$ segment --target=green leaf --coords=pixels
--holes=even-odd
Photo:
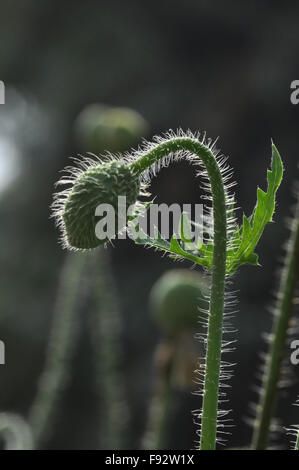
[[[152,204],[153,204],[154,200],[153,198],[153,200],[142,203],[136,206],[133,211],[131,215],[128,215],[128,221],[132,222],[133,221],[137,218],[145,215],[145,214],[149,209]]]
[[[185,247],[187,251],[195,251],[196,247],[193,241],[192,230],[191,224],[187,213],[186,212],[182,212],[179,225],[179,229],[180,237],[183,243],[184,249]]]
[[[257,245],[267,223],[271,222],[275,208],[275,197],[283,176],[283,167],[280,155],[274,144],[272,142],[272,169],[267,171],[268,188],[266,192],[259,188],[257,190],[257,202],[254,211],[250,217],[243,216],[243,225],[241,229],[237,226],[233,238],[233,242],[234,248],[227,253],[227,273],[232,274],[243,264],[250,263],[248,264],[258,265],[258,256],[254,251]]]
[[[170,242],[162,238],[160,233],[155,227],[155,238],[152,238],[145,233],[141,228],[139,231],[139,237],[135,239],[135,243],[138,244],[152,247],[163,251],[167,253],[172,257],[176,259],[183,258],[187,259],[197,264],[207,267],[207,263],[204,259],[184,250],[179,243],[178,239],[173,235]]]
[[[212,242],[208,242],[208,243],[202,245],[199,250],[199,254],[205,259],[206,265],[210,270],[212,268],[213,258],[213,244]]]

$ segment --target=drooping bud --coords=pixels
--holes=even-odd
[[[125,201],[126,205],[125,209],[126,213],[129,206],[135,204],[140,190],[140,183],[139,179],[125,162],[114,160],[106,163],[92,164],[84,169],[77,171],[71,179],[62,180],[62,183],[70,183],[73,185],[68,189],[57,194],[54,204],[54,214],[63,233],[63,241],[65,246],[70,249],[92,249],[108,241],[110,237],[99,239],[96,234],[96,225],[100,219],[96,214],[96,208],[101,204],[109,204],[114,209],[115,219],[115,235],[120,232],[125,228],[127,221],[126,217],[121,219],[122,226],[118,225],[119,196],[126,197]]]

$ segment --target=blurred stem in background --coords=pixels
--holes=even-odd
[[[282,366],[290,324],[291,314],[294,306],[295,296],[295,291],[299,277],[299,192],[297,187],[297,202],[293,218],[291,222],[291,234],[284,259],[284,265],[281,274],[279,287],[276,304],[274,311],[274,321],[271,335],[269,341],[269,352],[266,358],[263,374],[262,385],[260,393],[260,400],[257,410],[257,415],[254,427],[254,431],[252,447],[255,449],[266,449],[269,439],[271,423],[275,410],[277,399],[279,382],[281,378]]]
[[[110,261],[108,251],[104,249],[98,250],[98,256],[88,253],[74,253],[67,255],[61,278],[54,314],[53,322],[48,345],[44,369],[39,380],[37,395],[32,405],[29,415],[29,421],[32,428],[35,446],[39,448],[43,447],[49,438],[61,396],[67,385],[72,364],[71,364],[78,337],[77,325],[79,320],[77,316],[83,296],[82,281],[87,275],[90,281],[88,287],[87,295],[91,302],[91,329],[96,361],[96,383],[99,397],[100,419],[100,424],[103,429],[102,436],[102,445],[104,449],[123,448],[124,428],[126,421],[127,411],[124,398],[124,385],[118,369],[120,342],[120,322],[116,300],[117,295],[115,291],[113,278],[110,268]]]
[[[45,445],[50,436],[55,416],[58,411],[59,400],[68,383],[72,360],[78,337],[77,325],[78,321],[78,313],[83,297],[82,279],[88,276],[90,280],[87,293],[89,305],[91,299],[92,308],[91,317],[91,328],[96,360],[96,381],[99,398],[100,418],[100,424],[103,429],[102,436],[102,447],[106,449],[115,448],[119,449],[123,447],[124,431],[126,411],[123,382],[118,373],[118,351],[120,347],[120,322],[117,314],[116,297],[108,252],[104,248],[98,251],[98,256],[88,253],[74,253],[67,255],[63,269],[55,308],[52,328],[49,341],[44,369],[39,380],[37,395],[32,405],[29,416],[29,421],[32,428],[35,446],[39,449]]]
[[[175,395],[174,385],[172,379],[172,374],[175,364],[174,349],[169,347],[170,356],[167,355],[167,345],[163,344],[160,344],[156,353],[156,362],[157,380],[155,392],[149,413],[148,435],[145,438],[144,447],[147,449],[161,450],[167,448],[167,443],[168,425],[169,417],[172,413],[173,404]],[[166,357],[162,358],[166,351]]]
[[[175,341],[164,340],[159,343],[156,351],[154,364],[155,368],[155,383],[152,400],[150,404],[147,427],[143,441],[143,448],[150,450],[160,450],[170,448],[171,419],[177,413],[180,403],[181,392],[190,392],[195,389],[194,379],[194,371],[196,368],[198,360],[198,349],[190,338],[190,333],[185,333]]]
[[[4,413],[0,413],[0,435],[4,442],[4,450],[33,450],[33,444],[31,430],[28,424],[20,416],[10,413],[2,412]]]
[[[96,380],[100,416],[101,438],[101,448],[106,450],[115,449],[119,450],[126,448],[126,430],[128,418],[128,410],[125,395],[124,378],[121,371],[122,346],[121,341],[122,323],[119,313],[118,296],[111,268],[110,255],[109,250],[102,247],[89,256],[88,270],[92,285],[92,309],[90,323],[95,362]]]
[[[35,448],[39,448],[44,445],[50,434],[60,397],[67,384],[73,355],[77,340],[77,319],[76,315],[81,292],[80,286],[84,268],[86,264],[86,258],[85,254],[72,254],[67,254],[65,263],[62,270],[59,288],[54,311],[53,320],[46,355],[44,369],[39,380],[37,393],[29,413],[29,422],[32,429]]]
[[[198,364],[198,349],[199,343],[194,342],[196,338],[190,339],[190,332],[198,330],[199,315],[201,311],[205,311],[207,306],[208,286],[207,278],[195,271],[181,270],[171,270],[163,274],[154,285],[150,294],[150,309],[153,316],[164,337],[158,345],[155,357],[155,367],[156,383],[150,408],[147,428],[143,442],[143,447],[147,449],[158,450],[169,448],[169,417],[173,415],[177,400],[178,390],[191,390],[195,387],[194,378],[194,371]]]

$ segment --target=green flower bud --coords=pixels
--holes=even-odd
[[[81,165],[82,169],[71,171],[71,179],[62,179],[61,183],[70,183],[73,185],[68,189],[57,194],[54,204],[54,214],[63,233],[63,241],[65,246],[70,249],[92,249],[108,241],[108,238],[103,240],[96,237],[96,225],[100,218],[95,215],[96,208],[101,204],[110,204],[113,208],[115,212],[115,235],[120,232],[126,227],[127,219],[122,217],[122,226],[118,227],[118,196],[126,196],[126,212],[130,205],[136,204],[140,189],[140,183],[139,179],[125,162],[115,160],[105,163],[97,163],[85,160]]]
[[[150,298],[150,303],[151,311],[157,323],[168,336],[176,336],[186,331],[198,328],[198,322],[200,314],[200,309],[207,309],[207,297],[209,290],[207,278],[195,271],[182,270],[171,270],[162,275],[154,285],[151,291]]]
[[[86,107],[79,115],[75,124],[75,131],[78,142],[81,147],[97,154],[102,153],[107,150],[112,152],[125,151],[136,144],[137,141],[146,134],[148,130],[148,124],[139,113],[129,108],[113,107],[97,104],[93,104]]]

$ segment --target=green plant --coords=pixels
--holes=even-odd
[[[269,438],[271,421],[275,410],[278,392],[278,386],[281,376],[282,365],[284,356],[291,316],[294,306],[294,300],[299,277],[299,204],[298,200],[291,223],[291,234],[287,245],[283,268],[281,273],[275,308],[273,312],[274,316],[274,320],[271,334],[269,338],[269,352],[265,360],[260,398],[257,410],[257,415],[254,428],[253,445],[253,449],[266,449]]]
[[[124,194],[126,195],[126,212],[130,205],[135,203],[140,191],[140,184],[139,180],[131,170],[128,165],[124,162],[114,160],[108,163],[96,164],[94,159],[86,159],[81,164],[81,168],[76,171],[72,169],[72,173],[67,180],[63,179],[60,183],[70,183],[73,185],[70,191],[64,191],[59,193],[53,205],[56,218],[63,232],[62,240],[66,247],[77,250],[94,248],[105,243],[108,239],[101,240],[96,236],[95,229],[97,218],[95,214],[95,210],[98,205],[102,203],[109,204],[115,208],[115,225],[118,225],[118,197]],[[120,230],[124,229],[127,223],[127,219],[123,219]]]
[[[136,239],[137,243],[148,245],[168,253],[175,259],[187,259],[211,272],[211,286],[208,319],[207,348],[204,374],[203,407],[201,418],[201,432],[200,449],[215,449],[218,412],[219,385],[221,372],[221,352],[223,345],[223,321],[225,301],[225,284],[228,277],[235,273],[242,264],[258,265],[258,256],[254,251],[267,223],[271,221],[275,206],[275,195],[282,178],[283,169],[280,156],[273,143],[272,148],[272,169],[268,171],[268,187],[267,192],[257,189],[257,203],[252,215],[248,218],[244,214],[242,228],[236,224],[234,216],[234,197],[230,194],[228,181],[231,171],[226,164],[226,160],[218,154],[213,143],[190,132],[175,134],[171,132],[163,138],[157,138],[154,143],[125,156],[120,162],[115,159],[108,164],[86,160],[81,164],[81,168],[74,171],[70,178],[62,180],[62,183],[69,183],[70,187],[57,195],[54,205],[54,213],[63,232],[64,245],[71,249],[90,249],[100,244],[95,235],[96,222],[95,209],[101,203],[110,203],[117,212],[117,197],[126,195],[131,204],[137,201],[138,191],[159,168],[184,157],[197,167],[198,173],[206,180],[205,189],[209,192],[212,202],[210,213],[213,223],[213,231],[203,243],[197,246],[191,246],[184,241],[184,232],[181,243],[175,235],[170,242],[163,239],[158,232],[156,238],[142,237]],[[123,230],[129,221],[134,221],[134,215],[124,220],[118,230]],[[211,232],[210,222],[206,232]],[[223,379],[228,374],[223,372]]]

